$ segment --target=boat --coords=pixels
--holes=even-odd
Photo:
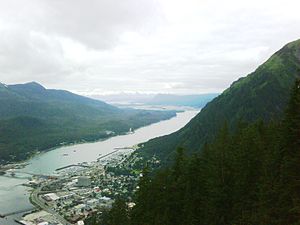
[[[134,134],[135,133],[133,128],[130,128],[128,132],[126,133],[129,134]]]

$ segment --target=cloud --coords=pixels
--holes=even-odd
[[[54,35],[67,37],[80,42],[89,47],[98,49],[107,48],[114,46],[120,35],[126,31],[141,31],[152,26],[161,19],[157,4],[152,0],[87,0],[78,0],[74,1],[70,0],[34,0],[24,1],[12,0],[10,1],[1,1],[1,7],[0,11],[6,23],[10,23],[31,30],[42,32],[48,35]]]
[[[12,0],[10,1],[0,1],[0,79],[8,83],[23,82],[31,80],[36,80],[47,84],[59,81],[64,82],[71,74],[83,73],[88,70],[85,64],[79,64],[76,60],[74,56],[79,55],[83,52],[87,53],[86,47],[91,52],[101,50],[107,50],[112,48],[116,45],[121,34],[127,31],[142,32],[151,31],[155,22],[160,19],[160,14],[156,10],[157,4],[151,0],[124,0],[120,1],[114,0],[78,0],[74,1],[66,0],[34,0],[24,1]],[[71,53],[73,55],[70,60]]]
[[[43,83],[46,87],[67,89],[83,93],[99,93],[130,92],[135,91],[151,93],[155,92],[172,93],[197,93],[223,91],[234,80],[251,72],[260,64],[264,62],[269,56],[288,42],[300,38],[300,15],[298,11],[300,4],[295,0],[260,0],[244,1],[230,0],[226,1],[212,0],[108,0],[32,0],[24,1],[12,0],[8,1],[0,0],[0,80],[5,83],[16,83],[34,80]]]
[[[2,34],[0,37],[0,77],[5,77],[5,80],[15,83],[31,80],[39,80],[42,82],[48,82],[55,78],[56,75],[63,72],[67,68],[63,64],[62,50],[60,44],[54,39],[48,37],[43,34],[32,32],[28,32],[18,28],[18,29],[0,30]]]

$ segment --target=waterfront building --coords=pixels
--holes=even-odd
[[[46,194],[42,197],[47,201],[55,201],[59,199],[59,197],[54,193],[49,193],[47,194]]]

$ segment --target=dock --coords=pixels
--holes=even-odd
[[[14,221],[19,224],[23,225],[27,225],[26,224],[16,219]]]
[[[135,149],[132,147],[116,147],[113,149],[118,150],[123,150],[123,149],[125,150],[128,149],[126,150],[131,149]]]
[[[87,165],[77,164],[70,164],[72,165],[68,165],[57,169],[55,170],[58,171],[68,168],[73,167],[77,167],[75,166],[80,167],[89,168],[91,167]]]
[[[104,155],[98,158],[97,157],[97,161],[98,161],[104,158],[117,152],[122,149],[116,149],[115,147],[116,150],[107,154]]]

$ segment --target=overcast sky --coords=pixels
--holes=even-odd
[[[223,90],[239,77],[247,75],[272,54],[286,43],[300,38],[300,0],[225,0],[115,0],[0,0],[0,82],[8,84],[35,81],[39,82],[48,88],[66,89],[83,94],[103,94],[123,92],[159,93],[173,93],[182,94],[218,92]]]

